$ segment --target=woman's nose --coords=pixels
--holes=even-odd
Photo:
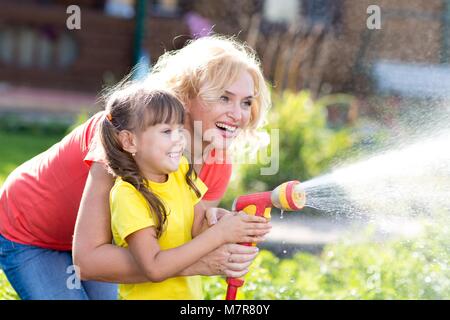
[[[239,102],[237,102],[232,104],[231,110],[229,110],[228,115],[236,122],[241,120],[242,118],[242,110]]]

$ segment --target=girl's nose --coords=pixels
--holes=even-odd
[[[174,143],[181,144],[185,142],[185,137],[182,131],[183,130],[174,130],[171,135],[171,139]]]

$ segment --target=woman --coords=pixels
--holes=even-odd
[[[76,129],[59,143],[16,169],[8,178],[0,192],[0,263],[12,285],[23,299],[115,299],[116,286],[107,282],[131,283],[148,282],[147,278],[132,258],[128,250],[112,244],[108,196],[114,182],[102,163],[104,157],[96,136],[99,121],[105,116],[101,112]],[[242,137],[251,136],[264,120],[270,102],[267,88],[258,63],[252,51],[235,41],[215,36],[198,39],[174,53],[167,53],[161,57],[148,79],[170,87],[184,103],[187,114],[185,126],[190,134],[191,140],[189,157],[200,177],[208,187],[208,191],[201,202],[205,208],[217,207],[225,191],[231,175],[232,167],[225,152],[231,143],[240,133]],[[256,255],[256,248],[228,244],[203,258],[183,271],[179,275],[210,275],[219,274],[236,277],[244,275],[249,265]],[[79,272],[82,282],[71,286],[67,283],[73,269]],[[70,257],[75,221],[77,219],[73,241],[73,263]],[[210,216],[211,224],[217,218]]]

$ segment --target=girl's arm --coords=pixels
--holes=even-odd
[[[113,184],[113,179],[101,163],[93,163],[89,173],[81,202],[75,228],[73,244],[73,260],[75,265],[79,267],[81,280],[92,280],[121,283],[140,283],[149,281],[134,259],[129,250],[112,244],[112,240],[109,201],[109,194]],[[202,257],[199,261],[180,271],[179,275],[187,276],[194,275],[224,275],[236,277],[244,275],[250,262],[254,259],[257,248],[234,245],[225,245],[207,255]],[[231,253],[239,257],[239,263],[229,263],[227,259]]]
[[[225,218],[221,219],[219,223],[203,232],[194,239],[178,247],[166,250],[160,250],[154,226],[138,230],[126,237],[126,241],[131,252],[137,263],[144,272],[150,281],[155,282],[163,281],[178,274],[185,268],[197,261],[203,256],[218,247],[228,242],[250,242],[259,240],[260,229],[265,228],[265,219],[260,217],[255,217],[238,214],[236,215],[230,215]]]

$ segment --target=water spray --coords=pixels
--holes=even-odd
[[[302,209],[305,205],[306,199],[304,190],[299,181],[290,181],[282,184],[277,187],[272,191],[263,192],[250,194],[241,196],[235,199],[232,209],[234,211],[242,211],[247,214],[265,217],[267,219],[271,219],[271,210],[273,206],[284,211],[297,211]],[[228,287],[227,289],[226,300],[235,300],[238,288],[244,284],[244,278],[233,278],[229,277],[227,280]],[[242,243],[243,245],[250,246],[255,246],[255,243]]]

